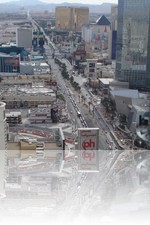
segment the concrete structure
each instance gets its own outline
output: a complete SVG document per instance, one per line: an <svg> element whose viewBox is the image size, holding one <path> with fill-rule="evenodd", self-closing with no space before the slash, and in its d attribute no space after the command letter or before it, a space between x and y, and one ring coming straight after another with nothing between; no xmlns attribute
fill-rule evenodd
<svg viewBox="0 0 150 225"><path fill-rule="evenodd" d="M115 73L114 68L110 65L106 65L108 66L103 65L103 63L101 63L97 62L97 78L114 78L115 77Z"/></svg>
<svg viewBox="0 0 150 225"><path fill-rule="evenodd" d="M21 177L24 173L27 176L31 176L31 172L32 173L37 176L40 176L40 172L45 176L47 176L47 172L57 172L59 173L62 168L62 164L65 156L65 140L63 132L61 128L56 127L46 132L37 129L35 130L30 130L24 129L17 132L15 139L8 143L8 159L10 163L9 167L11 172L8 177L15 177L19 173ZM45 140L43 139L45 135Z"/></svg>
<svg viewBox="0 0 150 225"><path fill-rule="evenodd" d="M129 82L131 88L145 90L149 90L150 82L150 42L149 38L150 34L150 16L149 12L150 6L150 0L145 1L135 0L128 0L124 1L120 0L118 2L118 23L117 42L116 75L116 79L120 81L125 81Z"/></svg>
<svg viewBox="0 0 150 225"><path fill-rule="evenodd" d="M28 138L28 140L26 140L18 142L9 142L8 145L8 159L12 159L17 158L21 160L24 160L30 157L38 159L42 157L47 158L55 158L59 152L60 153L62 154L62 147L59 147L54 141L53 143L49 142L34 141L32 143L32 139ZM28 162L28 166L25 167L28 167L30 163L31 162ZM12 151L9 150L13 149L12 150ZM23 162L22 164L24 164Z"/></svg>
<svg viewBox="0 0 150 225"><path fill-rule="evenodd" d="M149 101L147 100L147 96L148 95L139 93L138 90L133 90L127 89L123 88L125 89L118 89L111 91L110 92L110 96L111 100L115 102L116 110L118 114L125 115L126 117L127 127L134 133L136 132L136 128L140 126L146 124L144 125L148 124L149 118Z"/></svg>
<svg viewBox="0 0 150 225"><path fill-rule="evenodd" d="M81 31L81 26L89 21L89 9L85 7L75 8L77 7L56 7L55 13L56 21L56 29L60 30L60 29L64 30L75 31Z"/></svg>
<svg viewBox="0 0 150 225"><path fill-rule="evenodd" d="M14 125L21 124L22 123L21 112L8 112L10 113L6 113L6 119L7 123L11 126L16 126Z"/></svg>
<svg viewBox="0 0 150 225"><path fill-rule="evenodd" d="M111 98L114 98L115 100L116 105L116 109L118 113L126 115L126 117L128 116L130 109L130 105L132 108L133 103L133 99L138 99L139 97L139 95L138 90L120 89L122 90L115 90L110 92L111 96Z"/></svg>
<svg viewBox="0 0 150 225"><path fill-rule="evenodd" d="M109 93L109 89L110 83L114 81L114 79L110 78L100 78L99 81L99 88L104 94L108 94Z"/></svg>
<svg viewBox="0 0 150 225"><path fill-rule="evenodd" d="M0 138L1 136L0 145L0 198L5 196L5 185L6 173L7 157L6 159L7 141L7 133L6 126L5 109L5 103L1 102L0 103Z"/></svg>
<svg viewBox="0 0 150 225"><path fill-rule="evenodd" d="M48 64L43 62L38 61L34 62L27 62L23 61L25 62L21 62L20 67L20 72L21 74L32 75L40 75L49 74L50 72L50 68Z"/></svg>
<svg viewBox="0 0 150 225"><path fill-rule="evenodd" d="M29 108L36 107L39 105L48 105L56 101L56 92L51 89L48 87L46 88L43 83L37 84L39 83L30 85L23 86L15 85L10 87L9 85L5 85L1 86L1 90L0 91L1 95L0 99L3 99L6 104L6 107L9 108L18 108L22 107Z"/></svg>
<svg viewBox="0 0 150 225"><path fill-rule="evenodd" d="M51 105L45 105L47 106L41 105L37 106L39 107L30 110L30 114L29 117L30 123L49 123L53 122L51 120Z"/></svg>
<svg viewBox="0 0 150 225"><path fill-rule="evenodd" d="M112 91L114 90L123 89L129 89L129 83L127 82L120 82L116 80L114 80L110 83L109 90L109 91L113 90Z"/></svg>
<svg viewBox="0 0 150 225"><path fill-rule="evenodd" d="M20 74L33 75L34 73L33 69L34 69L31 62L21 62L20 65Z"/></svg>
<svg viewBox="0 0 150 225"><path fill-rule="evenodd" d="M32 47L32 29L28 28L17 28L16 33L16 45L19 47L24 47L26 49L31 49Z"/></svg>

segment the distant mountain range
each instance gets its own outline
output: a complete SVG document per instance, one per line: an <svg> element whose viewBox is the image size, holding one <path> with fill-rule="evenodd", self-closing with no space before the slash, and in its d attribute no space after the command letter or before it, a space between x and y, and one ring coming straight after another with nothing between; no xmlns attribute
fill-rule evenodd
<svg viewBox="0 0 150 225"><path fill-rule="evenodd" d="M47 10L51 12L55 12L55 8L58 6L67 6L84 7L89 7L90 13L97 13L102 14L100 13L108 14L110 13L111 7L111 6L115 4L109 3L104 3L100 5L83 4L79 3L70 3L66 2L57 4L53 3L45 3L38 0L22 0L18 1L12 1L5 3L0 3L0 12L12 12L20 10L23 6L24 8L24 9L32 11L40 11Z"/></svg>

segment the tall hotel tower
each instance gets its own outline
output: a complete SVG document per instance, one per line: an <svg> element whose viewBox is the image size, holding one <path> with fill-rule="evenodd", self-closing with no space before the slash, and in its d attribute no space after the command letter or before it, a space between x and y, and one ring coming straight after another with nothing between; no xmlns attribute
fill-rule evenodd
<svg viewBox="0 0 150 225"><path fill-rule="evenodd" d="M0 103L0 198L4 197L5 195L5 184L6 174L7 158L7 154L6 156L7 150L6 152L7 148L7 129L6 125L5 110L5 103L1 102Z"/></svg>
<svg viewBox="0 0 150 225"><path fill-rule="evenodd" d="M137 88L143 90L150 90L150 31L150 0L118 0L118 20L117 43L116 66L116 79L120 81L125 81L129 82L130 88Z"/></svg>

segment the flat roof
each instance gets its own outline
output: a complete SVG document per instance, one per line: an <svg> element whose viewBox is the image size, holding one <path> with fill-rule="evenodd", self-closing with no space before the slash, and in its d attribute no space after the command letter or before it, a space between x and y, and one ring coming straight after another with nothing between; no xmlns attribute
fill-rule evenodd
<svg viewBox="0 0 150 225"><path fill-rule="evenodd" d="M99 81L100 81L104 84L107 85L108 84L109 86L110 82L114 81L114 79L112 78L100 78Z"/></svg>
<svg viewBox="0 0 150 225"><path fill-rule="evenodd" d="M34 84L33 83L33 88L31 84L25 84L24 86L20 85L13 85L12 83L11 87L9 84L4 84L0 86L1 87L0 90L0 96L16 96L14 95L21 96L39 96L37 95L44 96L52 96L52 97L56 96L56 95L55 91L49 88L42 85Z"/></svg>
<svg viewBox="0 0 150 225"><path fill-rule="evenodd" d="M129 98L139 98L139 94L138 90L126 89L120 89L118 90L111 91L111 94L114 96L131 97Z"/></svg>

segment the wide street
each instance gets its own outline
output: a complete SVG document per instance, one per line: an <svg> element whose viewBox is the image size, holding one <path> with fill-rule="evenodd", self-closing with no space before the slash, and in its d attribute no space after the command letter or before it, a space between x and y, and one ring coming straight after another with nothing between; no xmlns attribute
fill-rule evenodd
<svg viewBox="0 0 150 225"><path fill-rule="evenodd" d="M63 79L58 66L55 64L53 59L49 55L49 64L51 65L52 71L53 76L56 77L59 86L64 96L66 101L66 105L70 113L70 117L72 121L73 130L79 127L84 127L77 115L76 107L79 109L88 127L99 127L100 131L99 144L100 149L104 149L99 151L99 163L100 171L97 173L81 173L75 170L69 183L66 192L66 200L63 205L63 207L60 207L60 214L65 208L70 216L77 212L78 210L84 214L88 210L92 210L92 207L100 202L101 207L105 206L105 201L101 200L104 193L111 188L113 190L118 190L119 181L117 178L117 171L124 170L127 166L128 161L122 161L125 156L129 155L130 162L132 163L131 152L117 150L120 146L113 136L112 133L112 128L108 125L103 117L100 112L100 106L94 106L94 111L90 110L86 105L88 105L88 100L87 100L86 104L79 100L79 93L74 90L69 81ZM82 85L80 94L82 95L82 90L88 99L91 99L91 97L87 89ZM108 202L111 202L111 198L113 198L113 191L108 194ZM130 176L134 176L132 175L135 174L135 170L134 165L130 169L132 172L132 168L134 169ZM107 149L109 149L110 145L116 150L102 151ZM68 70L72 75L70 64ZM69 65L67 61L66 66ZM50 49L46 51L52 51ZM128 184L130 186L132 182ZM65 60L62 61L65 62Z"/></svg>
<svg viewBox="0 0 150 225"><path fill-rule="evenodd" d="M52 70L52 77L56 78L57 81L63 95L64 95L66 102L67 108L70 113L70 117L73 123L74 123L73 126L77 128L78 127L82 127L82 124L80 120L77 116L77 112L76 108L79 108L82 115L87 124L88 127L99 127L100 131L99 148L103 150L105 150L109 149L110 144L111 144L106 136L106 132L110 132L109 131L104 121L100 119L99 115L97 115L96 111L96 109L94 115L91 111L90 113L89 110L82 102L79 102L79 93L76 92L71 85L69 81L65 81L62 76L58 66L54 61L51 56L48 56L48 61L51 66ZM86 92L87 96L91 97L86 89L84 89L84 92ZM47 52L51 51L50 47L47 46L46 49ZM71 74L70 65L67 61L66 65L69 65L69 70Z"/></svg>
<svg viewBox="0 0 150 225"><path fill-rule="evenodd" d="M78 217L80 214L79 219L83 214L87 219L89 224L91 212L94 216L97 211L99 215L104 213L104 216L107 216L107 211L106 206L108 210L111 205L112 200L114 200L118 193L123 189L124 196L119 196L125 201L124 197L130 191L137 187L138 178L136 174L136 167L138 162L134 160L134 156L131 151L121 151L116 149L121 149L119 141L115 139L112 128L107 124L100 111L100 106L94 106L94 112L90 112L89 108L84 105L83 102L79 101L79 94L72 87L69 81L64 80L61 75L58 65L55 64L51 56L57 50L55 45L49 40L49 37L47 37L48 42L48 46L46 46L46 54L48 58L48 62L51 66L52 70L52 77L55 77L58 83L60 89L65 98L67 108L70 113L70 117L72 121L72 126L74 130L79 127L99 127L100 131L99 144L100 149L109 149L110 143L114 150L104 151L103 150L99 151L99 167L100 169L98 173L91 173L79 172L76 166L72 167L72 177L70 181L67 186L66 194L66 198L63 204L57 206L56 214L59 212L60 218L64 218L64 216L67 212L67 220L65 216L65 222L66 222L73 218L72 216ZM81 95L83 91L89 101L91 97L87 89L82 85L81 90ZM72 76L71 65L64 59L60 59L67 65L67 69ZM82 121L77 115L77 110L81 111Z"/></svg>

